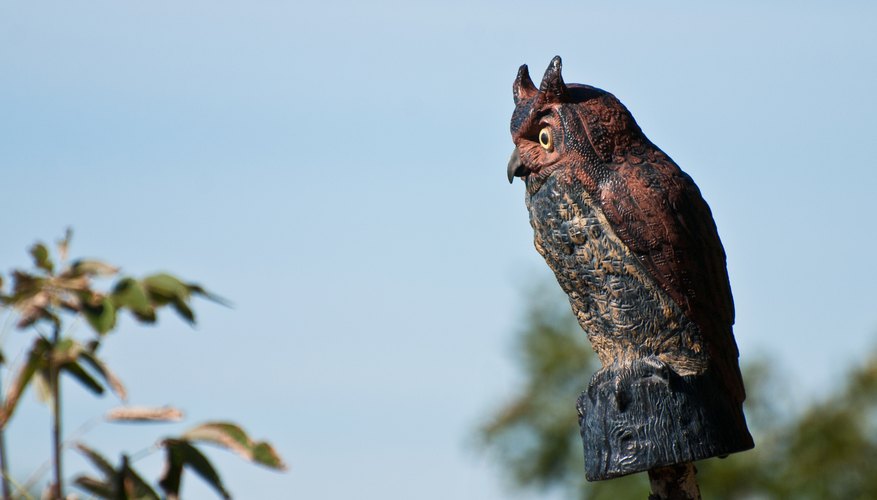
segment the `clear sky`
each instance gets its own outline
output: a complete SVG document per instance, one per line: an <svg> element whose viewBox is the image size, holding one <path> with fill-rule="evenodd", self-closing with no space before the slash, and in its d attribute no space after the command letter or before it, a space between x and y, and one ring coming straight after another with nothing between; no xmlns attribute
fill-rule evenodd
<svg viewBox="0 0 877 500"><path fill-rule="evenodd" d="M181 406L190 418L182 426L121 428L102 423L83 437L110 456L136 451L159 437L206 419L225 418L240 422L257 437L271 438L291 467L285 475L259 469L218 451L212 454L237 498L356 499L506 499L502 476L472 446L473 430L520 382L511 347L527 284L550 277L533 245L520 183L509 186L504 175L510 144L511 85L519 64L528 63L537 79L555 53L564 57L564 79L610 90L628 106L648 136L693 176L713 210L726 251L737 308L736 334L743 361L770 353L801 398L823 393L875 344L877 329L877 223L877 169L872 150L877 123L877 9L872 2L711 2L395 2L159 1L5 2L0 6L0 270L27 264L26 247L37 238L53 242L69 224L75 229L73 254L102 257L137 275L166 268L232 299L234 309L196 303L201 322L195 331L168 314L157 328L140 328L127 318L105 352L129 387L132 404ZM49 457L47 410L30 395L9 430L15 474L23 477ZM72 431L115 403L108 397L95 403L70 386L68 430ZM199 478L184 478L186 498L210 498ZM147 475L158 476L161 458L156 453L138 462ZM7 357L14 359L24 337L13 331L6 342Z"/></svg>

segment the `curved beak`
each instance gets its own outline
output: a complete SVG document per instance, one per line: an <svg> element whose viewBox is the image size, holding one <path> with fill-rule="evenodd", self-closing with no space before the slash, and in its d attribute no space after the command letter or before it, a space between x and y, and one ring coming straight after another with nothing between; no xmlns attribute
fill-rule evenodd
<svg viewBox="0 0 877 500"><path fill-rule="evenodd" d="M507 170L507 174L509 182L513 182L514 177L523 177L530 173L527 167L523 165L517 148L515 148L509 160Z"/></svg>

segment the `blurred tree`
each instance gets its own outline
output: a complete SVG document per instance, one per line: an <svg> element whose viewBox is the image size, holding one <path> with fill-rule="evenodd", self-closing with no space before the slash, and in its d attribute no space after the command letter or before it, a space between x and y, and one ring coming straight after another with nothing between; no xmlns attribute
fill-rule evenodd
<svg viewBox="0 0 877 500"><path fill-rule="evenodd" d="M815 403L798 413L792 411L782 383L771 373L769 360L755 360L744 366L747 391L746 414L756 442L756 449L725 458L698 462L698 478L704 498L716 499L785 498L820 499L851 498L877 498L877 355L875 351L865 364L852 372L843 387L827 400ZM646 474L641 474L589 484L584 478L584 460L575 407L576 400L599 365L562 292L553 284L538 286L526 296L529 305L517 334L517 352L526 378L520 393L496 411L479 430L480 443L498 463L518 488L560 489L568 499L645 499L649 490Z"/></svg>
<svg viewBox="0 0 877 500"><path fill-rule="evenodd" d="M852 371L843 387L830 397L809 407L793 422L780 431L775 442L776 447L768 465L777 471L772 490L777 498L821 499L832 498L877 499L877 353L872 352L867 362Z"/></svg>

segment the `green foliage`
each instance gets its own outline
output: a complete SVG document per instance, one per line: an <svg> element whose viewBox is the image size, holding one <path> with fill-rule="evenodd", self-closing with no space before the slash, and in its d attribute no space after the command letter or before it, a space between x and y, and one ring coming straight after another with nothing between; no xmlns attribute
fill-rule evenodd
<svg viewBox="0 0 877 500"><path fill-rule="evenodd" d="M210 443L236 453L246 460L274 469L285 470L285 466L281 458L269 443L263 441L257 442L251 439L243 429L235 424L227 422L209 422L200 425L186 432L182 437L185 441Z"/></svg>
<svg viewBox="0 0 877 500"><path fill-rule="evenodd" d="M774 490L778 496L806 499L839 498L877 498L877 398L877 353L873 353L867 362L850 373L844 388L831 397L808 408L793 423L780 430L776 453L770 465L776 468L777 479Z"/></svg>
<svg viewBox="0 0 877 500"><path fill-rule="evenodd" d="M217 473L208 460L199 450L185 440L167 439L162 442L167 454L167 465L164 475L159 483L162 489L166 492L169 499L175 499L179 497L180 483L184 467L191 469L209 484L224 498L230 498Z"/></svg>
<svg viewBox="0 0 877 500"><path fill-rule="evenodd" d="M754 498L801 499L852 498L877 498L877 355L875 351L866 364L852 372L843 387L828 399L814 404L799 414L793 414L781 406L784 391L769 369L770 362L759 360L744 367L747 391L746 414L756 441L756 449L721 459L711 459L697 463L698 478L704 498L724 500ZM541 288L528 296L529 307L517 337L519 341L517 350L525 376L525 382L519 394L496 411L479 430L480 442L519 488L560 488L568 498L595 499L643 499L650 488L645 473L607 481L588 483L584 480L583 453L574 403L599 365L564 297L555 286Z"/></svg>
<svg viewBox="0 0 877 500"><path fill-rule="evenodd" d="M152 323L156 321L155 309L153 303L148 296L144 286L140 281L127 277L118 281L114 287L111 295L113 303L117 304L121 307L127 307L138 320L145 323Z"/></svg>
<svg viewBox="0 0 877 500"><path fill-rule="evenodd" d="M75 479L75 485L97 498L116 500L159 500L159 496L151 486L135 471L129 465L129 460L127 456L122 456L122 462L118 468L114 468L107 459L91 448L80 443L75 446L104 476L100 479L87 476L80 476Z"/></svg>
<svg viewBox="0 0 877 500"><path fill-rule="evenodd" d="M131 277L120 277L108 293L93 288L93 279L113 277L118 274L119 268L98 260L81 259L64 266L65 257L70 241L70 232L60 243L58 253L62 255L59 272L55 273L56 265L44 244L38 243L32 246L30 251L34 264L34 270L13 270L12 275L13 281L12 294L0 296L0 302L17 310L19 314L18 328L24 328L43 322L49 323L56 331L60 326L60 310L83 316L97 334L103 335L115 329L117 312L128 309L138 322L151 323L156 320L156 312L160 307L170 306L187 322L194 323L195 317L190 305L192 296L199 296L221 303L225 302L199 285L185 282L169 273L157 273L138 280Z"/></svg>
<svg viewBox="0 0 877 500"><path fill-rule="evenodd" d="M41 337L36 339L33 346L29 352L26 360L19 370L12 382L9 386L5 395L4 403L0 412L0 428L4 427L13 414L21 395L31 382L36 373L44 371L47 365L47 355L51 348L50 343Z"/></svg>
<svg viewBox="0 0 877 500"><path fill-rule="evenodd" d="M119 314L127 310L136 322L155 323L160 308L169 307L190 324L195 324L195 315L191 307L191 298L202 297L220 303L226 302L197 284L186 282L169 273L157 273L138 279L128 276L118 277L119 269L100 260L80 259L68 264L67 257L71 236L70 230L59 243L55 260L44 243L35 243L29 250L34 268L12 270L12 289L6 293L0 275L0 308L13 310L18 315L17 328L34 332L36 337L23 363L13 369L12 381L0 402L0 452L3 445L2 435L14 415L22 394L32 383L45 388L44 395L52 404L55 478L50 495L53 499L63 497L61 478L62 447L60 409L61 379L73 380L97 396L103 395L108 389L123 401L127 398L126 388L99 355L99 349L106 336L116 328ZM208 422L192 429L182 436L165 438L159 441L166 454L165 474L158 483L168 498L178 498L183 470L192 470L206 481L224 498L231 497L210 461L197 447L197 443L210 443L234 452L251 462L277 470L285 470L284 462L269 443L253 441L237 424L225 422ZM81 475L74 481L77 486L97 498L114 499L159 499L159 495L134 469L126 454L116 467L96 451L79 443L76 448L100 471L101 477ZM183 416L177 409L124 407L111 413L106 420L113 422L176 421ZM66 321L78 317L84 319L93 332L89 339L80 339L63 328ZM8 464L0 463L4 496L9 497ZM95 288L95 278L117 278L106 290Z"/></svg>
<svg viewBox="0 0 877 500"><path fill-rule="evenodd" d="M182 473L187 468L192 470L214 488L224 498L230 497L218 474L209 461L194 444L201 442L211 443L234 452L249 461L278 470L285 470L286 466L271 445L265 442L254 442L243 429L235 424L226 422L210 422L198 426L188 431L178 438L165 439L161 443L167 453L167 466L164 475L159 484L171 499L179 496L179 489Z"/></svg>

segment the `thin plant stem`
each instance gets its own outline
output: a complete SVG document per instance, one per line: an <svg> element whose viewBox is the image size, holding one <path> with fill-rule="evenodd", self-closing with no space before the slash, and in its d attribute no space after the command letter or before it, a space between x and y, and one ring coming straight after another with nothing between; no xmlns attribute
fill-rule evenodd
<svg viewBox="0 0 877 500"><path fill-rule="evenodd" d="M0 428L0 475L2 475L2 480L0 480L0 484L2 484L2 494L4 500L11 500L11 490L9 482L8 463L6 453L6 448L5 433L3 428Z"/></svg>
<svg viewBox="0 0 877 500"><path fill-rule="evenodd" d="M11 500L11 489L9 481L8 464L6 451L5 426L0 427L0 477L0 486L2 489L3 500ZM2 329L0 329L0 345L3 345L9 328L11 315L5 313ZM0 393L0 407L4 402ZM0 388L2 388L2 383L0 383Z"/></svg>
<svg viewBox="0 0 877 500"><path fill-rule="evenodd" d="M60 371L53 358L54 347L58 345L60 328L56 325L53 337L53 349L50 355L49 367L51 383L53 410L52 430L53 446L53 459L54 473L53 496L56 500L63 500L62 467L62 445L61 410Z"/></svg>
<svg viewBox="0 0 877 500"><path fill-rule="evenodd" d="M62 464L61 455L62 451L61 426L61 417L60 413L61 409L60 398L59 377L57 371L53 369L53 414L53 438L54 492L54 498L59 499L63 499L62 472Z"/></svg>
<svg viewBox="0 0 877 500"><path fill-rule="evenodd" d="M0 477L0 486L2 486L2 490L3 500L11 500L11 490L9 482L8 464L6 451L5 426L0 428ZM0 407L3 403L2 397L0 397Z"/></svg>

